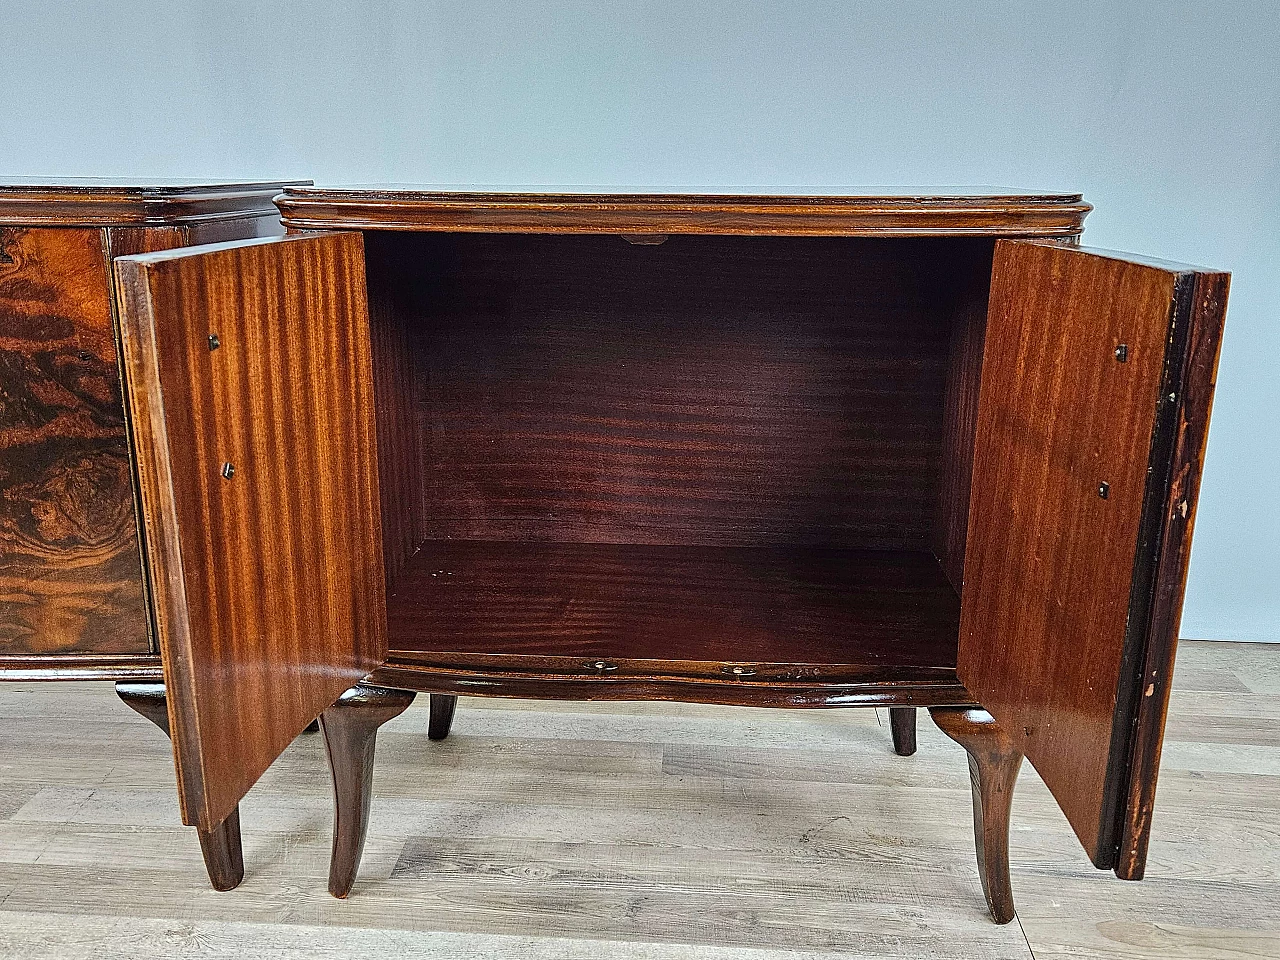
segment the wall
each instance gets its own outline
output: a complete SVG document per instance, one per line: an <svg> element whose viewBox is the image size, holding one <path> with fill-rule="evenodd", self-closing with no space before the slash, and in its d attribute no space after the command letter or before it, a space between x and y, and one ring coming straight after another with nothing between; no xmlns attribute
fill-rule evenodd
<svg viewBox="0 0 1280 960"><path fill-rule="evenodd" d="M448 183L695 185L1000 184L1080 190L1099 208L1088 220L1088 243L1232 269L1234 281L1182 635L1280 641L1280 71L1280 4L1259 2L860 3L587 3L302 2L135 3L12 4L0 24L0 180L5 175L119 175L135 177L308 177L327 182L428 181Z"/></svg>

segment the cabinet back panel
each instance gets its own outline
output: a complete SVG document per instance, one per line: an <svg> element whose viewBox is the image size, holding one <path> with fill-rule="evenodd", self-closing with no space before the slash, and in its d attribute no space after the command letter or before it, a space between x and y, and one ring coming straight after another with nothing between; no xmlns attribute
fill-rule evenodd
<svg viewBox="0 0 1280 960"><path fill-rule="evenodd" d="M959 303L957 272L971 273L976 262L967 241L673 237L659 245L634 245L616 237L368 234L372 314L403 324L413 364L417 435L398 427L400 460L421 458L422 511L416 519L404 505L402 526L436 539L732 545L785 544L921 549L931 547L939 511L951 322ZM407 481L400 495L417 495Z"/></svg>

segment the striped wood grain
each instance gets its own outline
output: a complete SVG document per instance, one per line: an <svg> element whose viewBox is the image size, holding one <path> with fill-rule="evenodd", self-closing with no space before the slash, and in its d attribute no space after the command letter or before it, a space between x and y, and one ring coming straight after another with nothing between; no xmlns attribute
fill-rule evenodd
<svg viewBox="0 0 1280 960"><path fill-rule="evenodd" d="M1094 864L1140 877L1156 773L1162 710L1148 705L1167 696L1167 667L1144 679L1144 661L1171 664L1202 449L1196 439L1206 422L1226 294L1223 274L1078 247L1001 240L996 245L979 402L961 613L958 676L976 699L1012 734L1056 796ZM1146 809L1127 838L1126 867L1117 866L1120 827L1132 792L1142 792ZM1225 289L1211 309L1192 311L1189 294L1205 278ZM1183 355L1188 336L1199 343L1199 359L1183 382ZM1193 437L1174 453L1173 436Z"/></svg>
<svg viewBox="0 0 1280 960"><path fill-rule="evenodd" d="M140 471L159 639L165 666L184 821L208 829L221 822L277 755L317 715L385 656L385 609L362 238L356 233L231 243L116 260L122 303L123 340Z"/></svg>

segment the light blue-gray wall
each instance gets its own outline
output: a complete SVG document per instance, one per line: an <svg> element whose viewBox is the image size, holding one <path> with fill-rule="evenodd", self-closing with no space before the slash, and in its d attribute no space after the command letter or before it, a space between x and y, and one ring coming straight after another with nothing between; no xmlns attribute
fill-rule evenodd
<svg viewBox="0 0 1280 960"><path fill-rule="evenodd" d="M542 3L488 2L290 2L44 3L7 4L0 24L0 174L234 178L305 177L327 182L429 181L454 183L692 185L1002 184L1080 190L1096 205L1085 238L1091 244L1230 269L1234 279L1183 627L1187 637L1280 641L1280 20L1277 2L931 2Z"/></svg>

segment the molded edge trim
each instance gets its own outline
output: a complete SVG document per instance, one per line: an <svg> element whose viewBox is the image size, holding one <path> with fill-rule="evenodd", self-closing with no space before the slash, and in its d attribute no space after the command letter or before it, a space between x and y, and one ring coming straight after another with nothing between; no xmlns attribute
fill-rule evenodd
<svg viewBox="0 0 1280 960"><path fill-rule="evenodd" d="M276 200L286 227L481 232L763 235L786 236L900 236L979 235L1063 237L1078 236L1091 206L1077 194L1061 194L960 197L944 196L714 196L658 194L455 193L420 190L287 189Z"/></svg>
<svg viewBox="0 0 1280 960"><path fill-rule="evenodd" d="M156 655L114 655L71 653L67 654L10 656L0 655L0 681L128 680L133 681L162 681L163 673L160 657Z"/></svg>
<svg viewBox="0 0 1280 960"><path fill-rule="evenodd" d="M253 217L274 217L278 214L271 200L284 189L306 183L274 182L200 186L185 188L140 187L134 188L70 184L64 185L0 186L0 224L19 226L60 226L181 225Z"/></svg>
<svg viewBox="0 0 1280 960"><path fill-rule="evenodd" d="M857 706L977 706L974 697L957 681L882 683L758 683L661 677L550 677L531 672L507 674L411 664L393 659L370 675L364 683L435 694L565 700L658 700L746 706L806 708Z"/></svg>

